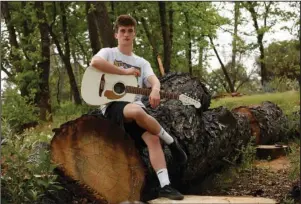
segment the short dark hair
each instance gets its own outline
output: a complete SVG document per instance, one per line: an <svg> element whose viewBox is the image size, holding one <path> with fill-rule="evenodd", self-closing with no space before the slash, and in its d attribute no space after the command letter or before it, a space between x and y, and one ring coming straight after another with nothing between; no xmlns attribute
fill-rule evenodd
<svg viewBox="0 0 301 204"><path fill-rule="evenodd" d="M118 16L115 22L114 29L115 33L119 32L118 31L119 26L134 26L135 31L136 29L137 23L135 19L132 17L128 15L121 15L119 16Z"/></svg>

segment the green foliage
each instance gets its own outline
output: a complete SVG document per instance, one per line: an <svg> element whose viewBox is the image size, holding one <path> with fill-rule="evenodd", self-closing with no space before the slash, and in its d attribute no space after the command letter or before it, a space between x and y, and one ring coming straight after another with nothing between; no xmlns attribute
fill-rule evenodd
<svg viewBox="0 0 301 204"><path fill-rule="evenodd" d="M287 129L287 133L288 139L292 139L297 138L300 134L300 110L296 110L298 111L288 113L287 118L289 122L288 125Z"/></svg>
<svg viewBox="0 0 301 204"><path fill-rule="evenodd" d="M214 176L214 181L213 181L217 187L222 189L226 189L232 185L233 181L239 178L239 173L242 171L247 170L251 170L253 166L253 163L255 159L256 152L256 148L254 144L255 137L252 137L250 141L248 142L246 146L245 146L241 148L243 149L239 150L240 160L239 158L240 163L236 166L231 166L218 173Z"/></svg>
<svg viewBox="0 0 301 204"><path fill-rule="evenodd" d="M288 153L288 157L289 159L291 164L289 174L289 178L291 181L295 181L299 179L300 173L300 142L299 138L292 141L294 142L290 144L290 147L291 151L289 155Z"/></svg>
<svg viewBox="0 0 301 204"><path fill-rule="evenodd" d="M13 130L17 130L21 125L32 122L38 121L37 112L38 109L31 104L30 104L28 99L27 97L23 97L19 94L17 89L9 88L8 87L3 94L2 107L2 121L5 120Z"/></svg>
<svg viewBox="0 0 301 204"><path fill-rule="evenodd" d="M1 173L2 171L1 182L2 185L1 190L1 201L4 203L40 203L39 200L46 194L50 194L62 188L56 181L56 176L52 174L55 167L51 162L50 152L44 148L38 149L37 147L41 146L40 140L34 140L32 136L32 132L21 135L11 135L11 137L7 138L2 146L1 155ZM5 127L6 131L10 128L9 127ZM5 133L10 134L11 130Z"/></svg>
<svg viewBox="0 0 301 204"><path fill-rule="evenodd" d="M57 120L57 122L54 122L59 124L76 118L81 116L82 115L87 113L91 110L95 109L95 107L90 106L86 105L82 105L78 106L71 102L64 102L59 105L57 104L53 105L53 111L55 115L55 120Z"/></svg>
<svg viewBox="0 0 301 204"><path fill-rule="evenodd" d="M247 74L246 70L248 70L241 63L237 63L235 68L233 67L231 62L230 62L225 65L225 67L230 78L233 84L236 91L240 91L243 85L247 83L249 85L256 80L252 79L251 80L251 76ZM208 74L204 76L204 78L208 86L210 91L213 95L225 92L229 92L230 90L229 86L226 82L226 79L224 74L221 68L219 68Z"/></svg>
<svg viewBox="0 0 301 204"><path fill-rule="evenodd" d="M256 147L254 146L255 142L255 136L252 136L250 141L249 142L246 146L242 148L242 157L240 167L242 169L248 169L252 168L253 163L255 159L256 151Z"/></svg>
<svg viewBox="0 0 301 204"><path fill-rule="evenodd" d="M267 83L265 85L264 90L270 92L281 92L292 91L296 91L300 90L299 83L297 80L298 79L290 79L284 76L282 77L276 77L271 80Z"/></svg>
<svg viewBox="0 0 301 204"><path fill-rule="evenodd" d="M300 42L296 40L293 40L289 41L284 41L274 42L269 45L265 50L265 59L266 67L270 77L284 77L292 79L298 79L300 76Z"/></svg>

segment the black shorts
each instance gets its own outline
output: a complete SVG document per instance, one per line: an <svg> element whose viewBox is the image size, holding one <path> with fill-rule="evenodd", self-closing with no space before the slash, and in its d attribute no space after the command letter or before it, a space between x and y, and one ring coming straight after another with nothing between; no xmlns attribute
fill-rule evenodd
<svg viewBox="0 0 301 204"><path fill-rule="evenodd" d="M108 106L105 113L105 117L112 121L119 126L132 137L135 142L136 146L139 146L146 147L146 145L142 138L142 136L146 131L145 129L139 126L136 122L136 121L129 122L125 122L125 119L123 114L123 110L126 105L130 103L128 102L121 102L117 101L119 102L111 102ZM147 111L144 107L143 109L147 114Z"/></svg>

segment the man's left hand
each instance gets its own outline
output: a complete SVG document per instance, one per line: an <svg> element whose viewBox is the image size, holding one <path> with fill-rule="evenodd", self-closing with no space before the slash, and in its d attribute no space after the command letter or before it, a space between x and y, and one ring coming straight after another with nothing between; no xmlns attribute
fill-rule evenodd
<svg viewBox="0 0 301 204"><path fill-rule="evenodd" d="M151 93L149 97L149 101L152 108L155 108L159 105L160 101L160 90L158 89L152 89Z"/></svg>

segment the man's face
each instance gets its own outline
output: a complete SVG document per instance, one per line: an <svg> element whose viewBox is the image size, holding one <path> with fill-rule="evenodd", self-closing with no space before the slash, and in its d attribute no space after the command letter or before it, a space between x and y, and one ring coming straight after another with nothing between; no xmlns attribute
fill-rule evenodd
<svg viewBox="0 0 301 204"><path fill-rule="evenodd" d="M132 44L136 34L135 33L134 26L119 26L118 31L119 32L115 33L115 37L118 41L118 44L121 45L130 45Z"/></svg>

